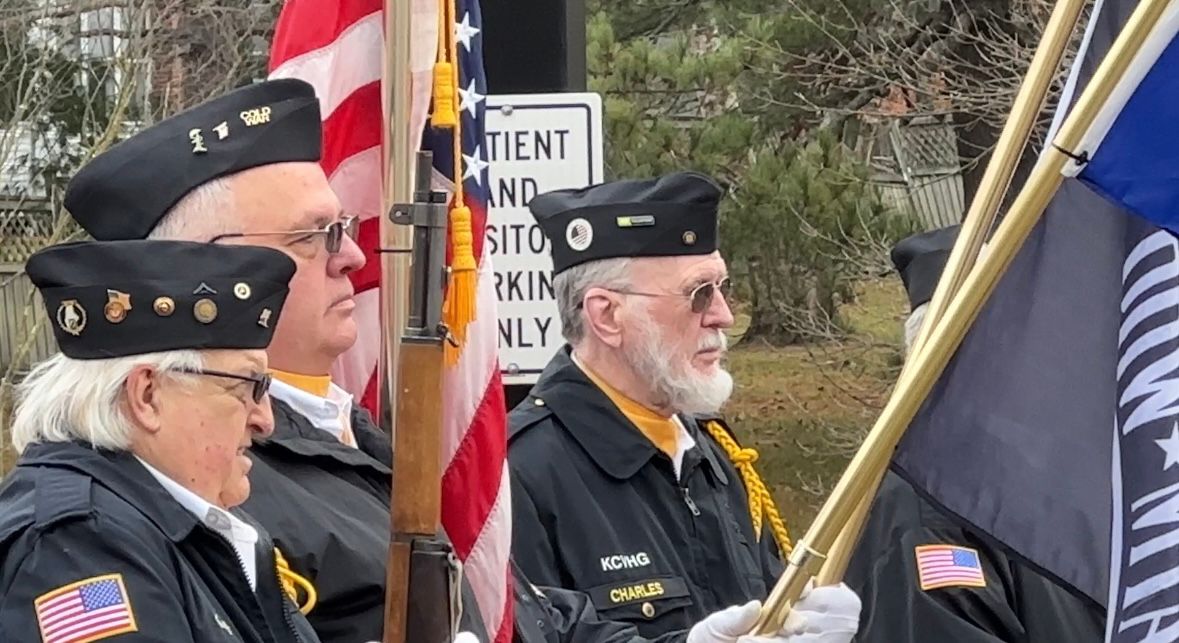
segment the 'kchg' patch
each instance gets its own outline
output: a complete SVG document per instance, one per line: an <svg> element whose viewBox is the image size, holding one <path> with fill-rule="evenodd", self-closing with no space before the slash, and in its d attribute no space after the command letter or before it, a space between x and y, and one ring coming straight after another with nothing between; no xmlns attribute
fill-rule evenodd
<svg viewBox="0 0 1179 643"><path fill-rule="evenodd" d="M41 636L43 643L87 643L104 639L120 634L138 631L131 604L120 573L92 577L68 584L41 595L34 602Z"/></svg>
<svg viewBox="0 0 1179 643"><path fill-rule="evenodd" d="M985 587L986 583L978 553L975 549L953 545L939 544L917 546L915 550L919 581L922 590L927 590L950 587Z"/></svg>

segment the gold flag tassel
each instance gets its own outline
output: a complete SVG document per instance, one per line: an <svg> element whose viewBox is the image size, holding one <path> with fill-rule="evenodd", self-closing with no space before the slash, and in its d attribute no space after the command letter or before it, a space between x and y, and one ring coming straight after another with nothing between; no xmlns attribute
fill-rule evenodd
<svg viewBox="0 0 1179 643"><path fill-rule="evenodd" d="M741 475L746 487L755 537L760 541L762 532L763 516L769 523L771 531L783 556L791 553L793 547L787 527L768 489L752 464L759 458L757 450L750 448L742 448L720 424L711 420L704 425L708 433L718 442Z"/></svg>
<svg viewBox="0 0 1179 643"><path fill-rule="evenodd" d="M435 127L445 127L452 130L453 144L453 175L455 188L450 216L451 258L446 296L443 307L443 319L458 346L445 343L445 361L450 367L457 363L461 347L465 344L468 326L475 317L476 278L477 268L474 252L471 210L465 205L463 185L462 127L455 101L459 84L457 44L454 32L456 21L454 0L440 0L439 59L434 68L434 115L431 121Z"/></svg>
<svg viewBox="0 0 1179 643"><path fill-rule="evenodd" d="M307 615L314 607L317 601L317 593L312 583L292 570L279 549L275 546L276 567L282 588L295 604L303 615ZM300 604L298 599L300 587L303 591L305 596L304 604Z"/></svg>

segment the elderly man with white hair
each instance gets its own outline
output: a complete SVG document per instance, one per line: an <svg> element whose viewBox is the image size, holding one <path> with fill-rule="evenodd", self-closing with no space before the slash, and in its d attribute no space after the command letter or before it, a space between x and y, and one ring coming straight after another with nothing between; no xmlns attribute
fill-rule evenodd
<svg viewBox="0 0 1179 643"><path fill-rule="evenodd" d="M733 378L723 367L727 329L732 327L727 266L719 251L718 208L723 192L709 177L693 172L679 172L651 179L625 180L538 195L528 206L551 242L556 297L567 345L558 350L527 398L510 415L509 461L511 466L515 559L532 581L586 592L602 617L633 624L644 636L653 637L685 627L719 609L763 600L783 569L780 554L790 546L785 527L753 465L757 453L738 444L738 438L718 414L733 389ZM854 636L860 601L845 587L829 587L796 605L823 641L846 642Z"/></svg>
<svg viewBox="0 0 1179 643"><path fill-rule="evenodd" d="M0 492L0 641L134 641L170 643L240 640L302 643L320 640L280 586L278 555L265 531L234 508L248 498L250 461L245 454L253 436L267 436L274 427L268 399L267 348L283 306L295 265L285 254L271 249L162 241L78 242L44 249L28 260L27 274L40 291L61 352L36 367L21 384L11 433L19 459Z"/></svg>

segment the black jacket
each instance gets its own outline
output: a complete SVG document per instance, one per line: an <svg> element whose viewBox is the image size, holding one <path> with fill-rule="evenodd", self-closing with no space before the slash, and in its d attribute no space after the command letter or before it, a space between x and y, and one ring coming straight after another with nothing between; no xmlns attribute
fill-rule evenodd
<svg viewBox="0 0 1179 643"><path fill-rule="evenodd" d="M257 591L251 589L233 546L177 502L131 454L96 450L77 442L30 445L0 490L0 641L42 641L36 604L42 596L43 617L50 618L48 602L76 592L73 609L106 609L107 619L124 618L129 610L134 629L117 640L172 643L237 640L249 643L312 643L319 639L280 588L271 541L260 528L257 549ZM57 628L84 627L80 620L58 622ZM102 627L102 622L93 619L90 627Z"/></svg>
<svg viewBox="0 0 1179 643"><path fill-rule="evenodd" d="M317 603L307 617L324 643L360 643L382 639L385 577L390 531L389 504L392 454L389 437L374 426L363 408L352 412L352 427L359 449L344 445L286 404L271 397L276 429L268 438L255 441L252 450L251 493L243 508L267 528L293 570L310 580L317 591Z"/></svg>
<svg viewBox="0 0 1179 643"><path fill-rule="evenodd" d="M1072 592L1015 557L990 540L982 537L959 519L928 501L897 473L891 471L885 476L844 580L861 596L863 607L857 643L1102 643L1105 636L1105 611L1099 605ZM917 562L917 548L928 545L950 545L976 551L986 587L954 586L923 590Z"/></svg>
<svg viewBox="0 0 1179 643"><path fill-rule="evenodd" d="M688 628L709 614L729 606L764 598L782 570L779 553L767 526L757 539L752 526L745 486L719 445L692 420L683 421L698 444L684 456L680 479L676 480L673 464L615 406L571 360L567 346L554 357L527 398L509 414L509 456L512 484L515 559L533 583L575 589L588 594L601 617L635 624L643 635L650 637Z"/></svg>
<svg viewBox="0 0 1179 643"><path fill-rule="evenodd" d="M310 579L318 592L318 602L308 617L324 643L360 643L382 639L385 579L390 526L391 450L389 437L375 427L364 410L354 410L351 424L360 449L347 447L278 400L272 400L276 426L273 436L254 445L251 498L244 506L270 531L294 570ZM558 589L537 590L516 572L514 587L514 642L519 643L645 643L632 626L601 621L585 595ZM462 585L464 611L459 628L473 632L483 642L491 641L479 616L469 584ZM686 637L684 632L658 639L658 643L674 643Z"/></svg>

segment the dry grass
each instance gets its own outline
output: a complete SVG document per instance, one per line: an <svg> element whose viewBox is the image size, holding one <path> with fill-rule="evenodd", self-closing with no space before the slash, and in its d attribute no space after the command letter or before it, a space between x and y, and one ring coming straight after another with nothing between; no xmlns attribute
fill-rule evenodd
<svg viewBox="0 0 1179 643"><path fill-rule="evenodd" d="M739 342L730 353L730 367L738 386L727 412L736 431L746 444L760 450L757 468L770 487L794 535L801 535L828 494L886 400L900 367L903 320L908 307L897 279L883 279L862 283L857 300L842 311L854 331L840 342L778 348Z"/></svg>

